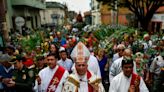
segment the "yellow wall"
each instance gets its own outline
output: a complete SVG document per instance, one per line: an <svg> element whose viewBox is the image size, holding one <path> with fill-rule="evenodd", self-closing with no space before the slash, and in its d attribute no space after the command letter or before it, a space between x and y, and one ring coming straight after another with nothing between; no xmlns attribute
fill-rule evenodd
<svg viewBox="0 0 164 92"><path fill-rule="evenodd" d="M102 24L111 24L112 23L111 20L112 16L111 18L111 11L110 7L106 5L102 5L100 10L101 14L101 18ZM126 14L131 14L133 13L126 8L119 8L118 12L119 10L118 17L118 23L123 25L127 25L128 23L127 19L126 18Z"/></svg>

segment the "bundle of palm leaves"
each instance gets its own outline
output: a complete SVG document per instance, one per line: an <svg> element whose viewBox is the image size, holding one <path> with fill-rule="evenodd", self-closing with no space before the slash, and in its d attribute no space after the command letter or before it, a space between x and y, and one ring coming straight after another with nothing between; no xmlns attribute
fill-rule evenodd
<svg viewBox="0 0 164 92"><path fill-rule="evenodd" d="M117 39L118 43L122 41L127 40L128 37L133 35L134 36L138 36L136 33L137 30L133 28L123 27L116 27L116 28L111 26L109 27L110 26L103 27L105 26L101 27L97 30L94 32L95 37L99 40L100 40L100 47L105 48L107 51L111 49L113 45L113 43L111 42L113 38Z"/></svg>
<svg viewBox="0 0 164 92"><path fill-rule="evenodd" d="M31 51L35 49L36 47L36 46L40 45L43 41L43 37L41 33L40 32L36 32L31 35L25 36L27 37L22 37L22 39L20 39L20 44L22 47L23 48L27 51Z"/></svg>

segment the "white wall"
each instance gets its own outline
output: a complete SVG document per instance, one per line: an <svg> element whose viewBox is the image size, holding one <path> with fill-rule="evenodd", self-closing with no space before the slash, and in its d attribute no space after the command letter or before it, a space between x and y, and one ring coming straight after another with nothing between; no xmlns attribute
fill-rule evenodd
<svg viewBox="0 0 164 92"><path fill-rule="evenodd" d="M101 24L101 18L100 7L98 7L99 3L95 0L93 0L91 1L91 5L92 9L91 7L92 20L92 24L94 25Z"/></svg>
<svg viewBox="0 0 164 92"><path fill-rule="evenodd" d="M164 14L154 14L153 19L152 17L152 21L161 21L162 23L162 29L164 29Z"/></svg>
<svg viewBox="0 0 164 92"><path fill-rule="evenodd" d="M65 14L64 10L58 8L54 9L56 8L48 8L50 9L41 10L40 12L41 20L41 24L52 23L54 23L53 19L51 17L52 14L57 14L61 17L62 15L64 19ZM58 23L59 24L63 24L63 19L59 18ZM55 22L56 22L56 21L55 20Z"/></svg>

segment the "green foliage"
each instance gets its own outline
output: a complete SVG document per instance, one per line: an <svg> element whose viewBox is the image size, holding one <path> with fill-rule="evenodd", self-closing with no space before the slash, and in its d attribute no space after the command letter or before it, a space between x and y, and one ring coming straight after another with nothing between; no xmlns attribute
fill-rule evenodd
<svg viewBox="0 0 164 92"><path fill-rule="evenodd" d="M95 29L97 30L93 32L93 33L98 40L103 40L107 37L109 37L115 30L107 26L101 25L103 26L99 26L99 27Z"/></svg>
<svg viewBox="0 0 164 92"><path fill-rule="evenodd" d="M73 25L76 29L77 27L79 31L82 31L82 29L85 25L85 23L83 22L78 22Z"/></svg>
<svg viewBox="0 0 164 92"><path fill-rule="evenodd" d="M95 29L97 30L95 31L94 32L95 37L99 40L105 40L107 36L109 39L115 38L117 39L120 38L118 39L122 38L124 33L126 33L130 35L134 33L135 33L136 29L132 28L130 28L122 26L117 26L119 27L115 26L103 26L105 25L101 26Z"/></svg>
<svg viewBox="0 0 164 92"><path fill-rule="evenodd" d="M20 40L20 44L22 47L23 48L27 51L31 51L35 49L36 47L36 46L40 45L43 40L42 38L43 34L42 36L40 32L35 32L34 34L24 37Z"/></svg>
<svg viewBox="0 0 164 92"><path fill-rule="evenodd" d="M113 47L113 43L111 42L113 38L116 38L118 43L119 42L126 40L124 35L127 34L125 35L131 36L135 36L135 34L137 30L137 29L125 27L123 26L101 26L97 28L94 29L97 29L93 32L95 37L99 40L100 44L101 47L106 49L108 51ZM139 35L138 38L140 38Z"/></svg>
<svg viewBox="0 0 164 92"><path fill-rule="evenodd" d="M145 52L149 55L153 55L158 52L154 49L150 48Z"/></svg>

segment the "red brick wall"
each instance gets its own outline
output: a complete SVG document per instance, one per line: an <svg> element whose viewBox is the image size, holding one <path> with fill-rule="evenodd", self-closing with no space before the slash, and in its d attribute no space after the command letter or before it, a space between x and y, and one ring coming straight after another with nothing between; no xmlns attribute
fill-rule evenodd
<svg viewBox="0 0 164 92"><path fill-rule="evenodd" d="M111 24L111 14L107 13L109 14L101 14L101 18L102 24ZM129 24L128 23L128 20L126 19L126 15L121 14L121 15L118 16L118 24L125 25Z"/></svg>
<svg viewBox="0 0 164 92"><path fill-rule="evenodd" d="M102 24L108 25L106 24L111 24L111 14L107 13L109 14L101 14L101 18Z"/></svg>

